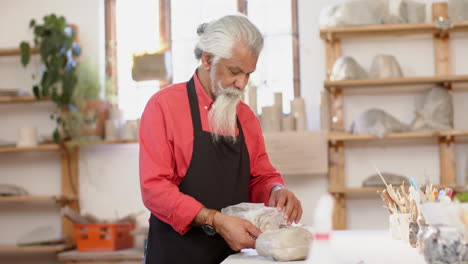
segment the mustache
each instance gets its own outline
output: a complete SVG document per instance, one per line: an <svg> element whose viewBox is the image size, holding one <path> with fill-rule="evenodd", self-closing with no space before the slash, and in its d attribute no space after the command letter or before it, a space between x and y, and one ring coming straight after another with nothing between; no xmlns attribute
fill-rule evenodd
<svg viewBox="0 0 468 264"><path fill-rule="evenodd" d="M218 84L218 89L216 89L216 91L215 96L217 97L222 95L228 97L228 98L232 98L241 97L244 93L244 91L232 86L226 87L222 87L221 84Z"/></svg>

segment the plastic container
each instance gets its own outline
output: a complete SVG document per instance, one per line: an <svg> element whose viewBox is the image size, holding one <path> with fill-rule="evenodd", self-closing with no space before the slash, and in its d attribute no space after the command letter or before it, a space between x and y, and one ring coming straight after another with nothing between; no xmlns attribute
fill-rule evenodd
<svg viewBox="0 0 468 264"><path fill-rule="evenodd" d="M77 246L78 251L111 251L120 249L131 248L134 246L134 240L131 232L135 227L135 223L126 222L122 223L89 224L75 224L74 226Z"/></svg>

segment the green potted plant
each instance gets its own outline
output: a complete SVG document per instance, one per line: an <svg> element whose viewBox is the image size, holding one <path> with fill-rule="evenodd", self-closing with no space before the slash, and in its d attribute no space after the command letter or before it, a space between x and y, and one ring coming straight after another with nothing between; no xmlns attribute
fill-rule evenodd
<svg viewBox="0 0 468 264"><path fill-rule="evenodd" d="M57 17L54 13L44 17L41 25L32 19L29 26L32 28L34 37L34 46L39 52L41 66L40 78L40 82L33 86L33 93L37 99L44 97L50 97L57 107L57 112L51 114L51 118L55 120L57 125L53 133L53 139L56 142L70 138L69 114L72 98L77 82L76 66L77 64L75 58L80 55L81 49L76 40L76 30L69 26L63 16ZM24 41L20 43L21 57L21 63L25 67L30 63L31 47L28 42Z"/></svg>

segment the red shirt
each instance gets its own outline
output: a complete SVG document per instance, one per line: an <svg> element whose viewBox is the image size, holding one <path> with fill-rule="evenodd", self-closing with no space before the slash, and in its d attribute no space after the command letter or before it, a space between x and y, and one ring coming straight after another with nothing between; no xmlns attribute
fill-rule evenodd
<svg viewBox="0 0 468 264"><path fill-rule="evenodd" d="M141 189L143 202L153 215L171 226L182 235L190 229L192 221L204 205L192 197L180 192L178 186L186 174L191 161L194 137L188 96L185 83L178 83L170 86L159 91L151 97L146 106L141 119L140 132L140 155L139 160ZM246 145L249 153L251 178L249 187L250 201L267 204L272 186L285 184L281 175L271 164L267 155L260 123L257 117L245 103L241 101L237 108L237 115L243 129ZM208 113L213 101L203 88L196 74L193 75L200 111L202 130L210 132Z"/></svg>

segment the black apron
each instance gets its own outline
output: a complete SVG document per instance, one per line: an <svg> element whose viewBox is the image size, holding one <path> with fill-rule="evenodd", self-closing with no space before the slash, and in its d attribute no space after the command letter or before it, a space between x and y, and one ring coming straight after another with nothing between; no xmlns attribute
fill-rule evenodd
<svg viewBox="0 0 468 264"><path fill-rule="evenodd" d="M194 137L192 157L188 170L179 186L180 191L194 198L208 208L219 210L225 207L249 200L250 164L248 151L245 143L243 131L238 118L237 123L239 133L235 144L227 142L223 137L217 143L213 142L211 133L202 130L199 108L193 77L187 84L187 88L194 131ZM193 227L184 235L180 235L169 225L163 222L151 214L146 254L146 264L216 264L220 263L231 254L235 253L220 235L209 236L199 227Z"/></svg>

